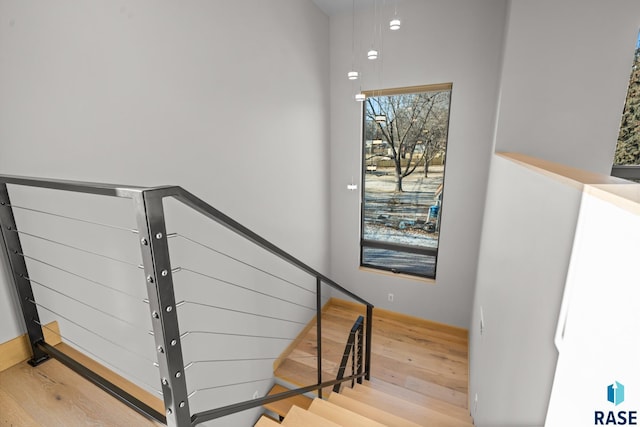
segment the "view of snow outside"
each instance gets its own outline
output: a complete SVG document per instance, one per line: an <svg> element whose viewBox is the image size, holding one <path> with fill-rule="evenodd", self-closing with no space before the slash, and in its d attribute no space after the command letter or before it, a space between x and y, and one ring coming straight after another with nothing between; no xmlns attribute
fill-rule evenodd
<svg viewBox="0 0 640 427"><path fill-rule="evenodd" d="M443 181L444 166L433 166L429 169L439 172L430 172L428 178L424 178L420 173L415 173L404 179L404 191L400 193L394 192L394 173L392 168L366 173L365 180L364 226L363 233L364 239L433 248L437 248L439 234L435 229L435 225L439 212L434 216L430 215L430 206L440 206L435 194L437 189ZM434 228L430 232L427 224L431 224Z"/></svg>
<svg viewBox="0 0 640 427"><path fill-rule="evenodd" d="M376 267L397 272L435 278L436 258L434 251L438 248L448 126L448 119L451 90L426 91L417 93L368 97L365 103L364 118L363 170L362 265ZM376 244L399 245L380 248Z"/></svg>

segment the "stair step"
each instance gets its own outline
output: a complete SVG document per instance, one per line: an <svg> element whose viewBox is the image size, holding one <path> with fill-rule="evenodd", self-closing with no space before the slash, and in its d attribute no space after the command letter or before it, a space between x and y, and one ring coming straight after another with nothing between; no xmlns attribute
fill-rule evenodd
<svg viewBox="0 0 640 427"><path fill-rule="evenodd" d="M415 391L392 384L372 377L370 381L363 381L362 386L368 387L377 390L413 403L423 407L432 409L436 411L450 416L466 422L472 423L472 419L469 413L468 409L452 404L443 400L422 394ZM361 387L357 384L356 388Z"/></svg>
<svg viewBox="0 0 640 427"><path fill-rule="evenodd" d="M279 427L282 425L270 417L266 415L263 414L258 420L254 426L255 427Z"/></svg>
<svg viewBox="0 0 640 427"><path fill-rule="evenodd" d="M275 383L280 385L291 390L304 387L316 382L312 380L310 383L304 384L299 383L290 381L280 376L275 376ZM303 394L311 399L315 399L318 395L318 390L313 390ZM326 398L332 391L333 386L323 388L323 398Z"/></svg>
<svg viewBox="0 0 640 427"><path fill-rule="evenodd" d="M346 388L342 391L343 395L388 412L395 414L401 414L402 417L420 425L425 425L443 427L467 427L471 425L468 421L463 421L443 413L416 404L366 386L360 386L354 389Z"/></svg>
<svg viewBox="0 0 640 427"><path fill-rule="evenodd" d="M342 394L332 393L329 397L329 402L369 418L380 423L390 426L397 427L419 427L419 425L413 422L370 405L366 404Z"/></svg>
<svg viewBox="0 0 640 427"><path fill-rule="evenodd" d="M312 404L312 399L303 395L297 395L292 397L267 404L262 405L268 410L273 412L282 417L286 417L289 411L294 405L306 410ZM288 391L291 390L278 384L275 384L269 392L268 395L269 396Z"/></svg>
<svg viewBox="0 0 640 427"><path fill-rule="evenodd" d="M359 414L327 401L320 399L315 399L309 408L308 411L341 425L351 427L385 427L385 425Z"/></svg>
<svg viewBox="0 0 640 427"><path fill-rule="evenodd" d="M304 387L317 382L317 369L314 361L312 366L309 363L310 358L308 354L293 352L290 357L300 357L300 360L293 360L290 358L285 359L279 367L274 373L276 380L293 385L297 387ZM335 366L335 362L331 362L323 358L323 380L328 381L336 378L337 368L335 373L326 369L331 363ZM323 389L323 397L328 396L332 392L332 387L327 387ZM317 395L317 389L310 393Z"/></svg>
<svg viewBox="0 0 640 427"><path fill-rule="evenodd" d="M303 409L297 406L293 406L285 418L281 425L291 427L339 427L341 426L320 416Z"/></svg>

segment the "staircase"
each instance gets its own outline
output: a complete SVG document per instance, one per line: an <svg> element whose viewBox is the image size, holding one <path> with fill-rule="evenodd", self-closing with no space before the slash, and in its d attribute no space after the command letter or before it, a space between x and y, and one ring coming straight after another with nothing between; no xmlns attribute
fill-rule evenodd
<svg viewBox="0 0 640 427"><path fill-rule="evenodd" d="M332 393L325 399L298 396L294 399L281 401L264 406L268 411L275 414L282 419L281 423L271 417L264 415L256 422L255 427L266 427L280 425L298 427L321 426L375 427L382 426L412 427L423 426L456 427L468 427L474 425L467 411L454 405L424 406L425 396L378 380L356 384L354 388L345 387L340 393ZM277 384L274 388L279 392L285 389Z"/></svg>
<svg viewBox="0 0 640 427"><path fill-rule="evenodd" d="M245 227L179 186L143 187L0 175L0 253L5 255L26 328L25 343L19 346L34 368L52 358L147 417L173 427L192 426L251 410L240 425L252 424L261 406L274 417L262 416L255 425L313 425L472 426L468 411L468 331L378 309L362 298ZM121 376L86 360L83 354L104 362L163 397L150 404L121 384ZM96 211L79 218L73 206L93 206L97 196L131 199L126 213L106 211L96 202ZM84 351L73 355L60 349L45 331L50 327L40 321L40 311L64 323L64 332L53 331L60 340ZM30 196L32 189L65 192L75 203L56 203L53 212L48 198ZM168 199L179 210L166 221L164 202ZM239 387L255 383L252 400ZM275 377L276 385L267 396L262 396ZM53 396L56 402L64 401L62 394ZM123 214L129 219L111 222ZM218 297L233 294L228 302ZM111 305L101 309L106 297ZM289 345L276 359L284 343Z"/></svg>
<svg viewBox="0 0 640 427"><path fill-rule="evenodd" d="M254 425L264 427L281 425L286 426L408 426L468 427L474 425L467 406L467 384L466 341L460 331L430 322L376 309L373 326L373 370L371 380L358 384L344 383L338 394L329 388L323 389L323 399L313 394L297 396L264 405L266 413ZM333 298L323 309L322 321L326 337L322 340L323 352L324 379L334 377L338 366L330 361L339 358L345 332L360 312L356 306ZM275 366L276 383L268 395L281 393L308 383L313 380L315 373L310 367L314 363L308 359L314 352L313 344L315 340L314 328L307 328L299 338L299 344ZM393 364L395 369L382 368Z"/></svg>

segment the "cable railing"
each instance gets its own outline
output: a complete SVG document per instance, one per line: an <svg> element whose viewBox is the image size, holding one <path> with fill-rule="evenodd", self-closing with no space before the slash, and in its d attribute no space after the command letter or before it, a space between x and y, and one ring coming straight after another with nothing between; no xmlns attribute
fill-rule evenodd
<svg viewBox="0 0 640 427"><path fill-rule="evenodd" d="M363 359L364 339L364 320L363 316L359 316L355 322L350 332L345 348L336 379L340 380L344 378L344 373L350 362L352 376L351 385L353 387L356 381L362 384L362 378L357 375L361 373L363 368L362 359ZM339 393L341 384L339 383L334 386L333 391Z"/></svg>
<svg viewBox="0 0 640 427"><path fill-rule="evenodd" d="M323 389L370 377L372 305L180 187L147 188L0 175L0 223L5 251L22 310L33 355L31 364L36 365L52 356L140 412L170 426L191 426L254 408L298 394L316 392L321 398ZM333 359L323 352L322 307L335 292L366 306L366 320L361 322L354 342L346 346L355 349L351 361ZM273 365L304 329L315 321L316 353L312 355L290 354L287 358L316 369L317 380L296 389L274 395L266 395L274 382ZM45 342L43 331L52 319L61 322L61 340L164 400L164 414ZM108 210L95 196L133 200L133 207L121 205L113 221ZM61 204L62 194L94 198ZM343 377L348 363L352 366L351 376ZM43 191L56 194L40 199ZM91 209L96 204L97 220Z"/></svg>

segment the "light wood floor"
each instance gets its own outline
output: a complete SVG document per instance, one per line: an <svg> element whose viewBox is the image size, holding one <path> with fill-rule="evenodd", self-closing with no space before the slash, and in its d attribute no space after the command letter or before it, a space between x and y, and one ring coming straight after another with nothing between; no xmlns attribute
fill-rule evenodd
<svg viewBox="0 0 640 427"><path fill-rule="evenodd" d="M371 385L392 395L409 399L424 407L433 408L444 414L456 414L461 417L467 416L468 348L466 331L375 309L373 331L372 378ZM53 359L33 368L24 362L0 373L0 426L41 426L45 427L106 426L149 426L160 425L143 417ZM333 301L323 313L323 380L334 380L349 330L359 313L351 305ZM308 385L316 382L316 328L310 328L275 372L277 376L299 385Z"/></svg>
<svg viewBox="0 0 640 427"><path fill-rule="evenodd" d="M149 420L95 386L55 360L49 360L34 368L24 361L0 373L0 426L32 427L141 426L157 426L162 425Z"/></svg>
<svg viewBox="0 0 640 427"><path fill-rule="evenodd" d="M372 360L372 377L442 402L447 404L466 409L468 400L468 339L466 330L455 328L376 309L374 310ZM335 379L339 363L350 329L359 313L352 304L332 300L322 315L323 338L322 342L323 366L323 380ZM290 354L275 371L276 376L297 385L309 385L316 381L316 331L315 327L309 330Z"/></svg>

